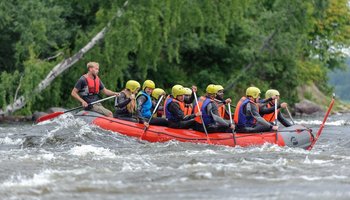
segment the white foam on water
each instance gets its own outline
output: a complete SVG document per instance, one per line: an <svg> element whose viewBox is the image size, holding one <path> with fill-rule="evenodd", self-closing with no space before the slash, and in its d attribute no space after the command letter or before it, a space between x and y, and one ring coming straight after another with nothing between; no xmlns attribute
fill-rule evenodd
<svg viewBox="0 0 350 200"><path fill-rule="evenodd" d="M322 121L320 120L296 120L295 123L297 124L301 124L306 125L304 124L311 125L321 125L322 123ZM350 123L345 120L338 120L336 121L326 121L325 125L340 126L347 125Z"/></svg>
<svg viewBox="0 0 350 200"><path fill-rule="evenodd" d="M333 160L320 160L316 159L312 160L309 159L307 155L305 159L303 162L305 164L319 165L324 166L334 166L333 162L335 161Z"/></svg>
<svg viewBox="0 0 350 200"><path fill-rule="evenodd" d="M92 155L94 159L98 160L102 158L106 158L113 159L117 157L115 154L108 149L101 147L97 147L90 145L84 145L80 146L76 146L69 150L68 153L72 155L77 156L84 157L88 155Z"/></svg>
<svg viewBox="0 0 350 200"><path fill-rule="evenodd" d="M253 176L251 177L252 179L268 181L288 181L301 179L312 182L312 181L329 180L346 180L350 177L338 175L322 176L306 176L308 175L295 176L287 175L275 177L269 177L263 176L259 175L261 176Z"/></svg>
<svg viewBox="0 0 350 200"><path fill-rule="evenodd" d="M190 169L194 168L192 169L197 169L205 167L209 165L213 165L211 164L206 164L199 162L198 162L191 164L187 163L179 166L178 169Z"/></svg>
<svg viewBox="0 0 350 200"><path fill-rule="evenodd" d="M39 173L35 174L31 177L19 175L12 176L7 180L1 183L0 182L0 186L5 187L35 187L47 185L52 184L59 180L59 179L63 179L68 176L85 174L88 173L87 167L83 169L66 170L60 171L62 170L57 170L47 169Z"/></svg>
<svg viewBox="0 0 350 200"><path fill-rule="evenodd" d="M64 113L66 114L59 115L59 116L52 119L53 120L48 120L41 122L35 125L39 125L55 124L59 124L59 127L63 128L67 128L75 125L79 125L80 126L88 124L84 121L85 120L79 118L75 118L73 114L71 113Z"/></svg>
<svg viewBox="0 0 350 200"><path fill-rule="evenodd" d="M326 180L338 180L349 179L347 178L349 177L345 176L334 175L321 177L317 176L308 176L304 175L299 177L305 180L310 181Z"/></svg>
<svg viewBox="0 0 350 200"><path fill-rule="evenodd" d="M8 137L4 137L6 138L0 138L0 144L13 145L19 145L23 143L23 139L17 138L19 139L12 139Z"/></svg>
<svg viewBox="0 0 350 200"><path fill-rule="evenodd" d="M185 154L190 156L193 155L215 155L218 153L215 151L210 149L206 149L204 150L199 150L201 151L195 150L187 150L186 149Z"/></svg>
<svg viewBox="0 0 350 200"><path fill-rule="evenodd" d="M16 187L14 186L21 187L33 187L45 185L49 184L51 182L50 178L52 174L52 171L50 170L45 170L45 171L38 174L34 174L33 177L24 177L21 175L15 176L11 176L10 179L2 183L1 185L5 187Z"/></svg>
<svg viewBox="0 0 350 200"><path fill-rule="evenodd" d="M34 160L38 161L43 160L51 161L57 158L53 155L55 154L50 153L52 154L48 154L34 155L28 155L28 154L24 156L18 157L18 159L25 160Z"/></svg>

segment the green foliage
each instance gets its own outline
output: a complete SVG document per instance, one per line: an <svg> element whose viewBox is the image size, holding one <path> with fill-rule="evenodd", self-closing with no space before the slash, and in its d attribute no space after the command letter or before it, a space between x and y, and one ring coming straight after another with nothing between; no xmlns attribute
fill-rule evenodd
<svg viewBox="0 0 350 200"><path fill-rule="evenodd" d="M350 12L346 0L287 1L281 0L249 0L245 1L235 0L220 1L204 0L132 0L123 10L121 15L116 17L118 10L122 8L124 1L108 0L103 1L91 0L82 1L74 0L46 0L30 1L21 0L0 2L0 45L4 48L0 49L1 80L7 85L2 84L1 99L0 103L3 106L13 101L13 95L21 73L23 77L23 85L19 91L19 95L25 95L29 100L25 112L55 106L73 107L77 103L70 97L70 93L77 79L86 72L86 62L95 61L100 63L100 76L107 87L113 90L121 90L127 80L134 79L143 82L146 78L154 80L157 86L170 90L171 86L179 83L186 86L197 85L202 93L207 84L214 83L234 86L226 91L226 95L239 99L246 87L253 85L258 86L263 91L272 88L280 90L284 98L292 102L297 100L296 88L302 84L317 83L323 91L330 92L326 83L328 71L343 67L344 56L340 50L350 46L349 35ZM109 22L110 25L103 41L98 44L79 61L75 66L58 78L42 94L32 95L32 91L59 60L68 57L80 49ZM44 60L62 51L63 55L53 60Z"/></svg>

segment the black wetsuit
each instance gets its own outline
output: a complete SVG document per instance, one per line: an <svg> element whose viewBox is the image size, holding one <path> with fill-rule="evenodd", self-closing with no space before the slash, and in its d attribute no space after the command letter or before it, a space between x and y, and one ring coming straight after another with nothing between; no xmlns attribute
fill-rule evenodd
<svg viewBox="0 0 350 200"><path fill-rule="evenodd" d="M180 105L176 102L173 101L168 104L167 107L168 112L170 112L174 118L175 119L170 120L170 119L168 120L169 124L168 126L172 128L176 128L183 129L193 128L194 122L195 114L193 114L185 116L183 111L180 109Z"/></svg>
<svg viewBox="0 0 350 200"><path fill-rule="evenodd" d="M270 101L269 103L271 107L269 108L268 109L267 104L260 106L260 108L259 112L261 116L275 112L275 110L274 103L273 105ZM281 112L278 112L277 117L278 121L280 122L286 127L292 126L292 125L284 116ZM277 109L280 109L281 108L280 104L278 104Z"/></svg>
<svg viewBox="0 0 350 200"><path fill-rule="evenodd" d="M242 133L247 132L245 133L254 132L267 132L272 130L273 125L265 120L263 117L261 117L256 106L251 104L250 101L249 104L248 102L244 108L243 106L243 113L247 116L251 116L256 119L256 123L253 127L236 126L236 132L240 132Z"/></svg>
<svg viewBox="0 0 350 200"><path fill-rule="evenodd" d="M137 103L137 116L139 120L140 123L148 122L149 120L149 118L147 118L143 117L141 113L142 105L147 101L147 97L143 96L145 95L141 95L136 99ZM150 122L149 121L150 125L168 126L168 120L164 118L160 117L152 117L151 121ZM153 104L152 102L152 110L154 110L155 106L154 102Z"/></svg>

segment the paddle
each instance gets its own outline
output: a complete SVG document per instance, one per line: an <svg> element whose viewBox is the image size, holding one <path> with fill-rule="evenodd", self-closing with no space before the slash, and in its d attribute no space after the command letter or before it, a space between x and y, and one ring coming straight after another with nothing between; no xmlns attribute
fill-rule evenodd
<svg viewBox="0 0 350 200"><path fill-rule="evenodd" d="M202 116L201 114L200 117L202 122L203 128L205 132L207 139L208 144L211 144L211 141L209 139L207 130ZM195 100L197 107L198 111L201 111L199 106L197 96L195 92L193 92L195 99Z"/></svg>
<svg viewBox="0 0 350 200"><path fill-rule="evenodd" d="M275 118L275 125L276 127L278 122L277 121L277 116L278 118L277 113L277 104L278 102L276 97L275 102L275 106L274 104L275 108L275 114L274 112ZM278 142L278 132L276 129L276 142Z"/></svg>
<svg viewBox="0 0 350 200"><path fill-rule="evenodd" d="M231 126L233 123L231 110L231 106L230 103L228 103L228 107L230 120ZM237 143L236 141L236 138L234 130L232 129L234 144L235 147Z"/></svg>
<svg viewBox="0 0 350 200"><path fill-rule="evenodd" d="M293 124L294 126L295 124L295 123L289 110L287 106L286 108L287 112Z"/></svg>
<svg viewBox="0 0 350 200"><path fill-rule="evenodd" d="M52 119L56 117L65 113L66 113L76 110L83 108L83 106L80 106L78 107L64 111L63 113L63 111L57 112L52 113L41 117L36 120L37 123ZM87 105L93 105L107 100L113 98L117 97L115 96L111 96L106 98L90 103L90 104Z"/></svg>
<svg viewBox="0 0 350 200"><path fill-rule="evenodd" d="M148 125L150 123L152 118L153 118L153 116L157 111L161 101L162 101L162 100L164 96L165 95L161 95L153 111L151 116L148 121ZM144 131L140 138L140 140L142 140L145 134L148 129L149 128L145 126Z"/></svg>
<svg viewBox="0 0 350 200"><path fill-rule="evenodd" d="M317 133L315 137L315 138L311 144L308 148L309 149L306 149L311 151L316 142L319 138L321 134L324 127L325 123L332 108L335 100L335 94L333 94L331 103L330 104L325 116L324 117L322 124L321 123L320 128Z"/></svg>

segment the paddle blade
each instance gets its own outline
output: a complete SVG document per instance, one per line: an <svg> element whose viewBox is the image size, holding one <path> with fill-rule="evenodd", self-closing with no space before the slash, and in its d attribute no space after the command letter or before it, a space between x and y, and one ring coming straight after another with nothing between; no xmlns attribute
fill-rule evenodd
<svg viewBox="0 0 350 200"><path fill-rule="evenodd" d="M37 122L38 123L44 121L49 120L58 116L62 114L64 114L64 112L55 112L50 114L49 114L41 117L37 119L36 123Z"/></svg>

